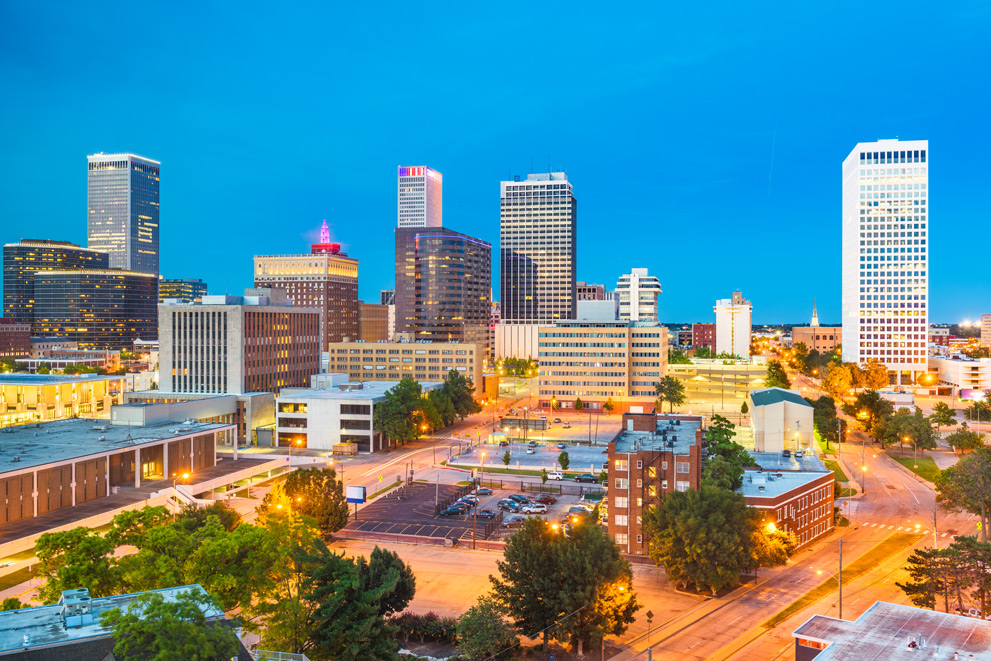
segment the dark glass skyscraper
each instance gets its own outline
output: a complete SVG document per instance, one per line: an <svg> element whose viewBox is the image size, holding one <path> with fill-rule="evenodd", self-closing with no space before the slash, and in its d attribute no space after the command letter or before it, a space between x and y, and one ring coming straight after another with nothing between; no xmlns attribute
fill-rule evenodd
<svg viewBox="0 0 991 661"><path fill-rule="evenodd" d="M107 253L86 248L64 241L38 240L23 239L18 243L6 244L3 248L3 316L27 323L33 322L35 302L35 276L37 272L58 270L107 269L109 264Z"/></svg>
<svg viewBox="0 0 991 661"><path fill-rule="evenodd" d="M415 340L472 342L484 347L488 346L488 328L491 312L491 244L439 226L435 228L396 228L396 286L395 293L396 315L395 333L412 333Z"/></svg>
<svg viewBox="0 0 991 661"><path fill-rule="evenodd" d="M108 252L110 256L110 267L155 275L159 275L159 162L131 154L101 154L88 156L88 244L90 248Z"/></svg>
<svg viewBox="0 0 991 661"><path fill-rule="evenodd" d="M200 279L169 279L159 278L159 303L169 299L177 299L185 303L189 303L198 302L203 296L207 295L207 284Z"/></svg>
<svg viewBox="0 0 991 661"><path fill-rule="evenodd" d="M136 339L153 340L158 338L157 306L158 302L157 276L114 270L78 270L74 271L45 271L36 274L34 283L35 295L33 333L47 337L62 337L78 342L80 349L130 349Z"/></svg>

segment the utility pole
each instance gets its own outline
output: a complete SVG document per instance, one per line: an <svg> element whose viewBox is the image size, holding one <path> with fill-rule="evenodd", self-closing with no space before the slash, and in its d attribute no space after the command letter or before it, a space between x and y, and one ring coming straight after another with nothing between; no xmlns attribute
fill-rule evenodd
<svg viewBox="0 0 991 661"><path fill-rule="evenodd" d="M839 619L842 619L842 600L843 596L842 589L843 584L842 581L842 570L843 566L842 561L842 556L843 540L839 539L839 570L838 574L839 592Z"/></svg>

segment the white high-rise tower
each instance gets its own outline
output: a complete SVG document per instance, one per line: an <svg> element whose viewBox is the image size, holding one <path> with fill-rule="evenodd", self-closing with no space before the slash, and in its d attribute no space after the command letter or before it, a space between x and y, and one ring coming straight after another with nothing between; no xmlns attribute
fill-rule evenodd
<svg viewBox="0 0 991 661"><path fill-rule="evenodd" d="M917 375L927 371L928 297L928 141L901 141L895 139L858 144L843 162L842 277L842 352L844 361L862 364L874 359L887 366L894 384L913 385Z"/></svg>
<svg viewBox="0 0 991 661"><path fill-rule="evenodd" d="M442 227L442 174L426 166L398 166L398 228L415 227Z"/></svg>
<svg viewBox="0 0 991 661"><path fill-rule="evenodd" d="M656 276L648 275L648 268L633 268L630 273L621 276L616 288L620 302L619 319L625 321L658 321L658 296L662 292L659 280Z"/></svg>

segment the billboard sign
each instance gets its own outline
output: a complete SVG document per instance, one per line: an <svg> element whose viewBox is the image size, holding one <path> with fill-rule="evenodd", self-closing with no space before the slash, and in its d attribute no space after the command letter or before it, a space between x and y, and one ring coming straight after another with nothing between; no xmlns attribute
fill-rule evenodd
<svg viewBox="0 0 991 661"><path fill-rule="evenodd" d="M350 503L363 504L366 500L366 488L363 486L346 486L346 502Z"/></svg>

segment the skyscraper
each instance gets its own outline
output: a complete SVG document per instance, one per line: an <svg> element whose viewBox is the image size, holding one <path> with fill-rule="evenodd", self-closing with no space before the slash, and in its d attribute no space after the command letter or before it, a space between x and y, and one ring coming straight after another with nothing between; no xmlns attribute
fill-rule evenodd
<svg viewBox="0 0 991 661"><path fill-rule="evenodd" d="M620 321L658 321L658 297L661 292L661 287L658 277L649 275L647 268L633 268L630 273L621 276L616 289L620 301L619 316Z"/></svg>
<svg viewBox="0 0 991 661"><path fill-rule="evenodd" d="M328 343L342 341L345 336L355 341L358 337L358 283L359 261L340 251L340 244L330 242L328 228L325 220L322 227L320 243L311 245L311 254L281 255L259 255L254 258L254 277L255 287L274 287L286 290L290 303L296 307L316 308L322 310L322 346L325 350Z"/></svg>
<svg viewBox="0 0 991 661"><path fill-rule="evenodd" d="M562 320L576 318L576 262L577 202L565 172L529 174L525 181L501 181L501 303L503 320Z"/></svg>
<svg viewBox="0 0 991 661"><path fill-rule="evenodd" d="M131 154L100 154L88 156L88 247L109 253L109 267L154 275L159 275L159 162Z"/></svg>
<svg viewBox="0 0 991 661"><path fill-rule="evenodd" d="M398 166L398 228L435 227L442 227L442 174L426 166Z"/></svg>
<svg viewBox="0 0 991 661"><path fill-rule="evenodd" d="M107 253L86 248L64 241L22 239L19 243L6 244L3 248L3 316L29 323L34 321L34 291L36 274L41 271L94 269L105 270L109 267L109 257Z"/></svg>
<svg viewBox="0 0 991 661"><path fill-rule="evenodd" d="M843 162L842 251L842 350L844 362L865 363L873 359L885 364L895 385L914 385L916 376L927 371L928 293L928 140L904 141L889 139L871 143L859 143Z"/></svg>
<svg viewBox="0 0 991 661"><path fill-rule="evenodd" d="M159 277L159 302L164 302L169 299L177 299L185 303L189 303L198 302L203 296L207 295L207 284L200 279L196 278L176 279L167 279Z"/></svg>
<svg viewBox="0 0 991 661"><path fill-rule="evenodd" d="M457 341L475 343L486 352L489 344L489 326L491 319L491 247L489 243L445 228L399 228L395 230L396 278L396 308L395 333L412 333L414 339L441 342Z"/></svg>

